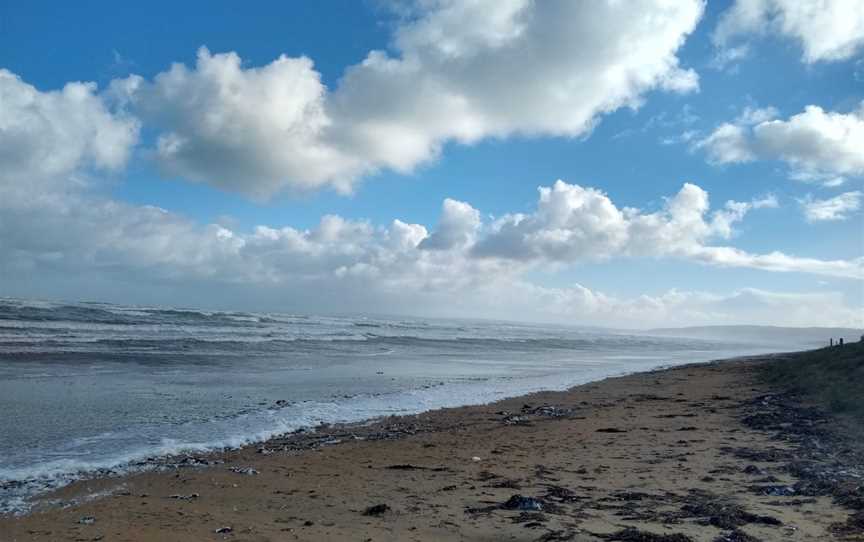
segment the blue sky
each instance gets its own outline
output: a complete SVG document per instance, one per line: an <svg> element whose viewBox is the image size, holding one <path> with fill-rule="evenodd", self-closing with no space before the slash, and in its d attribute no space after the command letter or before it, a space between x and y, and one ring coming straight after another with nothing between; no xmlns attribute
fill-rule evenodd
<svg viewBox="0 0 864 542"><path fill-rule="evenodd" d="M6 3L0 10L0 67L17 79L9 95L28 86L45 96L71 82L95 82L92 94L117 128L136 132L105 168L89 143L58 170L18 169L0 184L9 206L0 237L10 248L1 262L9 278L0 294L73 298L81 295L133 303L153 301L217 306L246 301L265 310L426 312L441 314L638 325L653 317L669 323L771 323L860 325L864 294L861 276L864 230L860 204L864 164L864 29L853 26L826 38L813 37L805 2L769 1L759 19L743 18L748 1L694 3L671 15L655 42L641 24L662 9L648 1L634 5L625 18L586 4L560 10L573 18L575 38L561 38L562 61L533 56L531 66L511 62L505 47L532 49L532 31L558 4L517 3L501 18L501 36L482 34L490 9L446 17L464 3L320 2L275 3L252 11L234 2L110 3ZM244 110L219 101L184 103L182 93L194 93L200 46L214 59L231 52L239 56L241 78L283 56L312 60L299 77L320 77L326 114L333 119L334 161L309 161L308 170L336 171L303 178L308 157L301 148L296 163L279 157L259 170L250 156L271 156L306 143L274 140L266 115L249 121L250 128L268 135L261 146L237 136L220 141L192 125L208 115L245 122ZM482 240L500 235L498 218L538 211L538 186L550 187L557 180L595 190L620 210L631 206L644 215L663 212L685 182L696 184L711 199L705 222L729 200L745 203L774 198L771 205L754 205L724 233L704 224L705 232L674 247L651 249L579 226L590 211L576 207L568 225L514 225L521 238L491 257L472 257ZM251 250L257 226L315 232L323 215L334 215L384 230L396 219L436 232L446 197L470 205L479 218L454 213L452 219L472 241L445 247L454 254L381 255L382 232L337 246L283 254L287 261L271 261L275 248ZM143 216L120 225L105 214L78 216L94 204L128 206L124 218L152 205L184 223L183 234L207 236L207 224L218 224L238 240L231 263L215 248L189 262L161 245L148 247L159 224ZM61 150L23 145L23 134L42 129L90 138L87 110L69 120L37 105L5 108L0 101L0 149L33 148L33 156L55 155ZM609 53L606 62L649 81L606 104L590 93L619 93L602 80L603 65L571 58L591 57L604 39L622 35L657 55L635 59L620 51ZM377 49L428 79L433 97L423 101L370 68L367 81L343 83L341 78ZM404 158L399 141L383 141L380 158L368 158L361 141L346 151L345 134L382 121L397 134L429 138L415 159ZM439 115L437 92L470 101L478 120L470 134L438 127L424 134L423 122L398 116ZM501 64L515 92L525 92L525 111L495 110L483 101L509 104L508 83L485 89L462 66L474 57ZM550 97L523 81L543 76L552 88L568 77L585 82L586 100L562 98L561 123L541 104ZM777 252L792 258L836 262L832 271L814 271L813 263L731 264L718 255L702 256L703 247L732 247L750 258ZM198 145L195 156L166 156L157 151L160 139L173 132ZM43 234L48 250L23 232L42 212L71 221ZM750 157L738 160L712 136L724 122L750 136L734 147ZM168 97L158 78L175 63L185 64L189 77L177 83L181 97ZM845 20L864 10L859 0L837 1L836 12L820 14L828 23ZM525 247L529 240L566 231L569 246ZM144 83L122 102L110 87L135 75ZM234 176L223 180L210 164L227 155ZM35 189L65 202L33 209ZM839 137L823 125L827 114L851 132ZM522 293L513 306L489 301L515 289ZM261 107L281 107L295 99L287 87L273 87L287 95ZM301 291L310 288L334 291L318 304ZM492 274L499 288L478 295L476 285ZM345 270L356 264L370 276L345 280ZM608 34L577 36L587 22ZM556 301L531 300L532 288L540 288ZM818 106L824 115L798 118L808 106ZM73 226L85 233L72 241L61 234ZM746 111L764 112L758 121L742 121ZM683 73L699 82L668 83ZM243 93L269 83L250 79ZM724 64L719 59L732 50L741 56ZM659 54L675 60L675 67L656 60ZM349 104L336 114L341 92ZM452 38L454 50L435 49ZM107 246L105 229L118 228ZM86 189L69 180L86 177ZM670 291L690 297L670 301ZM210 240L189 238L190 247ZM350 193L338 188L349 178Z"/></svg>

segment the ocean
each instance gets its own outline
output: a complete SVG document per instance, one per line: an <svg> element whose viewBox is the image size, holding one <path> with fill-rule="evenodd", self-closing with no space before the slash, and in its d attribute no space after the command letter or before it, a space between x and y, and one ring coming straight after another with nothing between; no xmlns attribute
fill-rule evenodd
<svg viewBox="0 0 864 542"><path fill-rule="evenodd" d="M235 447L322 423L357 422L387 415L411 414L442 407L485 403L538 390L558 390L613 375L666 366L778 350L777 345L642 336L544 324L393 317L322 316L123 306L100 303L63 303L0 299L0 513L26 512L31 497L81 477L150 468L160 457Z"/></svg>

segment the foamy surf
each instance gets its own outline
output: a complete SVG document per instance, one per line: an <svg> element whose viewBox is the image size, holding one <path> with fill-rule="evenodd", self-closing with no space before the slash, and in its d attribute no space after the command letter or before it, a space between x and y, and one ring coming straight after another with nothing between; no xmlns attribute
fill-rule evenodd
<svg viewBox="0 0 864 542"><path fill-rule="evenodd" d="M415 414L438 408L479 404L541 390L559 390L607 376L772 349L762 346L597 333L562 327L491 322L315 317L229 313L104 305L33 304L0 299L0 407L5 413L0 422L0 513L23 513L33 505L33 498L83 477L106 476L164 467L169 458L239 447L319 424L352 423L393 415Z"/></svg>

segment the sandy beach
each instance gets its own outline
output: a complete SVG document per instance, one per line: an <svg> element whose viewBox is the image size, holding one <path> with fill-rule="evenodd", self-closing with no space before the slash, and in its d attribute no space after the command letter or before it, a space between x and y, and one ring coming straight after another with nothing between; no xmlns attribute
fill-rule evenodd
<svg viewBox="0 0 864 542"><path fill-rule="evenodd" d="M844 425L762 383L757 370L770 356L693 365L608 379L562 392L538 393L485 406L448 409L357 426L335 426L287 436L241 450L180 460L160 472L78 482L48 496L53 505L43 504L27 516L0 518L0 540L136 540L159 541L214 540L252 541L301 540L586 540L654 541L864 540L861 440L845 436Z"/></svg>
<svg viewBox="0 0 864 542"><path fill-rule="evenodd" d="M84 1L0 0L0 542L436 542L440 541L523 542L864 542L864 0L598 0Z"/></svg>

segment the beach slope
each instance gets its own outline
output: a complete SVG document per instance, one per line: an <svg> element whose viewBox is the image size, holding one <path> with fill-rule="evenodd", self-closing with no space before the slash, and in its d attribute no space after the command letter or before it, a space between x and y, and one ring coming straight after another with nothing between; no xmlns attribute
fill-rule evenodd
<svg viewBox="0 0 864 542"><path fill-rule="evenodd" d="M134 540L163 541L208 540L260 541L293 540L444 540L592 541L605 540L662 542L784 540L862 540L864 536L864 494L859 443L851 426L766 377L766 366L798 359L791 354L738 359L611 378L563 392L540 393L479 407L447 409L360 426L330 427L276 439L256 447L182 461L165 471L79 482L50 495L67 506L45 506L22 518L0 518L0 540Z"/></svg>

